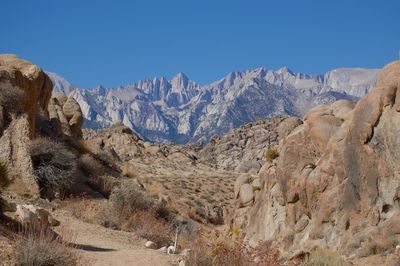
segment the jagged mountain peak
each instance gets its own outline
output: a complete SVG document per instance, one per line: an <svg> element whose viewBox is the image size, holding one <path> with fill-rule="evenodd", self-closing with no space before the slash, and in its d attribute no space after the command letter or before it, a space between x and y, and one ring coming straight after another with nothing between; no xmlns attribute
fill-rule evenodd
<svg viewBox="0 0 400 266"><path fill-rule="evenodd" d="M169 141L180 143L201 140L207 140L210 136L223 134L233 127L237 127L245 123L280 115L295 115L302 116L311 108L316 105L330 103L339 99L348 99L353 101L365 95L376 82L377 69L342 68L333 70L319 76L300 73L295 73L286 66L275 71L260 67L252 70L231 72L221 79L208 85L202 86L191 80L183 72L177 73L170 81L163 77L141 80L134 84L116 89L95 88L86 90L74 89L73 95L81 105L86 119L85 125L91 127L98 127L109 126L119 121L132 128L146 139L158 142ZM112 97L104 97L108 90Z"/></svg>
<svg viewBox="0 0 400 266"><path fill-rule="evenodd" d="M285 66L281 68L276 71L277 73L282 75L286 74L295 75L293 71L286 66Z"/></svg>
<svg viewBox="0 0 400 266"><path fill-rule="evenodd" d="M178 72L171 80L170 82L174 89L175 88L183 90L181 89L187 89L187 88L189 84L189 79L184 73L180 72Z"/></svg>

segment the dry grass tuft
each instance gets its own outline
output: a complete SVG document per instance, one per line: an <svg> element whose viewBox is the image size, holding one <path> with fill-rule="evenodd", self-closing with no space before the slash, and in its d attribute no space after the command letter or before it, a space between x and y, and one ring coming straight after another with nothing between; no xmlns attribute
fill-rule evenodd
<svg viewBox="0 0 400 266"><path fill-rule="evenodd" d="M267 161L271 162L273 160L279 156L279 154L277 150L276 149L272 149L270 148L265 150L265 154L264 154Z"/></svg>
<svg viewBox="0 0 400 266"><path fill-rule="evenodd" d="M127 224L124 225L124 229L135 232L141 237L150 240L154 242L159 246L168 246L173 244L174 231L172 226L162 219L157 217L150 211L139 210L134 213Z"/></svg>
<svg viewBox="0 0 400 266"><path fill-rule="evenodd" d="M316 248L315 250L311 252L307 260L307 265L314 266L348 266L349 264L344 261L341 257L340 254L332 250L320 248Z"/></svg>
<svg viewBox="0 0 400 266"><path fill-rule="evenodd" d="M153 202L146 198L145 195L132 185L124 184L114 189L110 197L110 200L116 212L122 217L129 217L133 215L136 211L141 210L150 210L153 206Z"/></svg>
<svg viewBox="0 0 400 266"><path fill-rule="evenodd" d="M260 242L258 247L251 249L244 244L243 239L233 240L234 239L218 236L210 236L201 231L197 235L193 241L185 241L192 244L190 247L191 251L186 259L187 265L200 266L212 266L216 265L221 266L229 266L233 265L238 266L247 266L251 265L258 266L276 266L280 265L278 261L279 257L279 252L271 247L271 242Z"/></svg>
<svg viewBox="0 0 400 266"><path fill-rule="evenodd" d="M210 266L214 265L223 266L229 266L233 265L238 266L245 266L252 265L252 262L246 248L239 242L228 239L211 238L204 235L200 232L196 239L192 242L191 251L188 256L186 262L188 265L199 266Z"/></svg>
<svg viewBox="0 0 400 266"><path fill-rule="evenodd" d="M72 249L71 245L67 243L57 235L49 228L43 228L39 229L24 229L22 233L16 237L15 259L18 265L29 266L55 265L60 266L72 266L77 265L79 257L76 251Z"/></svg>
<svg viewBox="0 0 400 266"><path fill-rule="evenodd" d="M88 223L97 224L109 228L116 229L120 229L120 224L121 222L118 215L113 211L112 207L107 201L101 200L92 200L84 198L69 198L63 202L63 208L69 212L70 212L72 216L78 219Z"/></svg>

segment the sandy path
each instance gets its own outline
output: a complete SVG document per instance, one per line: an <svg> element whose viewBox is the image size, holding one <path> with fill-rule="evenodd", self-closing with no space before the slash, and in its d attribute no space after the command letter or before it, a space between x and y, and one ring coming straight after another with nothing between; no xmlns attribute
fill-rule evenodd
<svg viewBox="0 0 400 266"><path fill-rule="evenodd" d="M79 252L82 256L82 264L87 265L106 266L104 265L122 266L126 265L149 266L164 266L177 265L177 256L173 255L168 255L159 251L147 249L144 246L145 240L139 238L131 233L108 229L101 226L85 223L74 218L70 217L60 213L56 217L61 221L61 225L57 230L62 236L71 231L75 238L74 242L78 245Z"/></svg>

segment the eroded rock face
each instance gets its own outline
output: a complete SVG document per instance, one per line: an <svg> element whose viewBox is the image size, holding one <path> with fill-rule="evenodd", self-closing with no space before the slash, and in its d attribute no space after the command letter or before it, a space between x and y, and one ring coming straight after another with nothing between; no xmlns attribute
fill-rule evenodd
<svg viewBox="0 0 400 266"><path fill-rule="evenodd" d="M317 246L333 248L348 256L363 257L378 253L392 253L400 240L400 176L399 172L400 144L400 61L388 65L381 71L377 85L353 107L352 102L340 101L312 109L306 117L304 124L299 126L288 136L281 141L278 149L280 156L272 162L264 164L259 173L262 189L255 198L254 204L246 210L238 209L235 214L234 223L241 228L245 228L246 237L253 246L261 240L274 240L286 256L292 256L301 252L306 252Z"/></svg>
<svg viewBox="0 0 400 266"><path fill-rule="evenodd" d="M26 185L27 193L38 195L39 188L34 180L32 163L30 157L28 148L30 140L35 136L35 117L39 114L47 118L47 105L51 96L52 84L50 80L39 67L14 55L0 55L0 88L3 92L1 97L12 97L9 99L2 99L0 109L0 156L7 161L10 168L10 174L12 179L18 179L23 181Z"/></svg>
<svg viewBox="0 0 400 266"><path fill-rule="evenodd" d="M19 111L27 114L31 133L34 134L35 122L35 117L37 113L47 114L47 106L51 96L52 88L52 83L48 76L37 66L25 60L20 59L16 55L2 54L0 57L0 86L5 87L11 90L19 89L25 92L22 99L20 99L22 103Z"/></svg>

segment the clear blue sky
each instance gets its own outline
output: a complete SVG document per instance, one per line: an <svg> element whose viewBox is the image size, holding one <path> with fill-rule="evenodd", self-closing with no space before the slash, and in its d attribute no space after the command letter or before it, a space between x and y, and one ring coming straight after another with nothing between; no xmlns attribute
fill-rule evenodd
<svg viewBox="0 0 400 266"><path fill-rule="evenodd" d="M88 88L99 84L106 86L117 86L133 82L147 77L162 76L169 78L179 71L186 73L190 78L203 84L219 79L230 71L247 69L263 66L274 69L286 66L297 72L320 73L338 67L380 67L396 58L400 47L400 0L285 0L265 1L259 0L180 0L105 1L75 0L5 0L1 2L0 31L0 53L15 53L39 65L44 69L58 73L75 85Z"/></svg>

